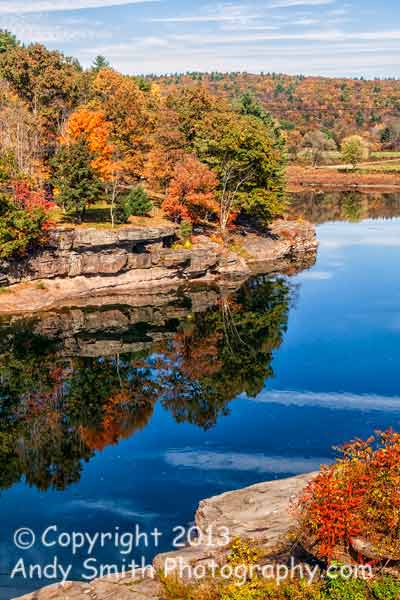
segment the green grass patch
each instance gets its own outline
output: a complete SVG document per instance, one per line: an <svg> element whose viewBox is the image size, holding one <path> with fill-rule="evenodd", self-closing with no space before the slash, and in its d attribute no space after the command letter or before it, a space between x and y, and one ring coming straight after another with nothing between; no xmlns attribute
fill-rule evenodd
<svg viewBox="0 0 400 600"><path fill-rule="evenodd" d="M165 600L398 600L400 596L400 582L392 577L380 576L369 580L361 579L345 579L340 577L322 580L312 583L301 579L284 582L279 585L274 581L257 578L240 585L236 582L209 580L191 584L185 584L175 579L164 580L164 594Z"/></svg>
<svg viewBox="0 0 400 600"><path fill-rule="evenodd" d="M396 174L400 173L400 162L395 162L391 163L387 163L379 165L364 166L356 170L358 172L368 174L378 173L379 174Z"/></svg>
<svg viewBox="0 0 400 600"><path fill-rule="evenodd" d="M339 172L353 173L366 174L396 174L400 173L400 162L395 161L387 163L380 164L373 164L369 165L365 164L355 169L349 168L345 166L337 168Z"/></svg>
<svg viewBox="0 0 400 600"><path fill-rule="evenodd" d="M380 151L376 152L372 152L370 156L371 159L382 160L386 160L400 158L400 151Z"/></svg>
<svg viewBox="0 0 400 600"><path fill-rule="evenodd" d="M112 226L111 225L110 206L102 202L101 203L97 203L87 207L85 215L82 222L83 224ZM63 215L63 221L69 223L76 223L76 220L74 219L74 215Z"/></svg>
<svg viewBox="0 0 400 600"><path fill-rule="evenodd" d="M229 555L227 553L225 566L231 566L230 575L217 571L194 582L186 582L174 576L164 576L160 572L160 578L164 588L162 596L166 600L400 600L400 582L398 578L384 575L380 572L375 574L371 568L361 569L333 561L326 570L314 566L312 578L309 571L303 570L304 575L300 576L298 571L292 573L288 567L284 567L285 577L282 573L281 566L273 561L268 562L268 572L258 571L255 567L265 563L267 557L263 555L262 547L248 540L246 541L237 538L231 543Z"/></svg>
<svg viewBox="0 0 400 600"><path fill-rule="evenodd" d="M103 202L99 202L88 207L84 218L81 225L86 225L98 227L111 228L110 206ZM59 225L65 224L72 225L78 225L74 215L72 214L65 214L60 207L55 207L50 213L50 217L52 221Z"/></svg>

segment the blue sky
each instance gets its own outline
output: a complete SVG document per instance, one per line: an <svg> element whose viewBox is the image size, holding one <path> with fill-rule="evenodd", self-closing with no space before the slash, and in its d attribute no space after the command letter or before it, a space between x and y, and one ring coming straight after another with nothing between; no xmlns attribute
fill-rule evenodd
<svg viewBox="0 0 400 600"><path fill-rule="evenodd" d="M87 67L97 54L105 54L115 68L127 73L160 73L191 70L246 70L251 72L270 71L338 76L400 76L400 0L276 0L232 0L217 2L204 0L0 0L0 27L13 30L23 42L38 41L77 57Z"/></svg>

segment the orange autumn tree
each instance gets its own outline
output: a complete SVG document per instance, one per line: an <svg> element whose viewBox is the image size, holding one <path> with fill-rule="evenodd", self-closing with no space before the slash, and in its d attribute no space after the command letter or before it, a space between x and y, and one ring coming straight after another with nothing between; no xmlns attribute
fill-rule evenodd
<svg viewBox="0 0 400 600"><path fill-rule="evenodd" d="M102 69L97 75L93 83L93 106L103 113L107 122L111 123L113 139L119 150L123 155L127 171L133 180L139 180L143 174L144 165L150 146L150 136L155 126L156 112L153 108L157 102L157 90L149 94L142 92L133 77L126 76L109 69Z"/></svg>
<svg viewBox="0 0 400 600"><path fill-rule="evenodd" d="M158 110L153 112L156 116L156 121L153 132L149 139L149 150L146 156L143 173L150 187L154 190L160 192L165 193L174 174L174 170L177 164L182 161L187 153L190 152L181 124L179 115L168 98L159 98Z"/></svg>
<svg viewBox="0 0 400 600"><path fill-rule="evenodd" d="M212 215L216 215L218 211L218 204L216 200L216 190L218 183L217 177L207 166L202 163L194 156L188 155L179 163L175 167L174 174L169 186L166 199L164 201L162 207L166 214L177 221L187 220L195 223L203 219L207 219Z"/></svg>
<svg viewBox="0 0 400 600"><path fill-rule="evenodd" d="M127 159L112 139L112 124L107 120L104 112L99 110L93 110L82 108L72 114L67 123L65 131L61 141L63 143L77 142L83 139L87 144L94 157L92 163L93 169L104 183L109 197L111 220L113 227L115 220L114 211L117 199L123 185L128 167Z"/></svg>
<svg viewBox="0 0 400 600"><path fill-rule="evenodd" d="M105 120L105 112L83 108L72 113L66 125L65 131L61 139L62 144L74 143L84 139L94 156L92 165L97 174L104 180L109 179L112 169L113 155L115 151L115 145L110 141L111 133L111 124Z"/></svg>
<svg viewBox="0 0 400 600"><path fill-rule="evenodd" d="M176 161L175 156L171 156L161 144L154 143L153 147L148 152L143 174L150 188L155 192L164 193L169 183L174 172L174 168Z"/></svg>

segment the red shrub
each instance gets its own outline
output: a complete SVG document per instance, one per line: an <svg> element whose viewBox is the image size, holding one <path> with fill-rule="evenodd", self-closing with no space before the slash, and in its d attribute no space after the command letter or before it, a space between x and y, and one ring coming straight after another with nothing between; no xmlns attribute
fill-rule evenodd
<svg viewBox="0 0 400 600"><path fill-rule="evenodd" d="M341 448L344 457L331 466L322 468L321 472L308 486L299 501L300 521L303 532L315 545L317 552L322 558L331 559L350 547L352 538L360 535L372 544L378 557L389 556L400 560L400 434L390 431L378 434L378 439L371 438L366 441L357 440Z"/></svg>
<svg viewBox="0 0 400 600"><path fill-rule="evenodd" d="M47 212L56 205L48 200L44 192L32 190L28 182L24 181L16 181L13 183L14 193L14 200L18 207L31 211L35 209L40 209Z"/></svg>

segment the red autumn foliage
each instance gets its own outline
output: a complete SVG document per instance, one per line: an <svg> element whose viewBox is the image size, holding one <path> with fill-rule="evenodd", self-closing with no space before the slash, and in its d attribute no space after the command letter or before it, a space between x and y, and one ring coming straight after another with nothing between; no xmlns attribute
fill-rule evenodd
<svg viewBox="0 0 400 600"><path fill-rule="evenodd" d="M135 399L139 409L135 412L131 412L129 408L133 401L130 391L126 389L122 389L111 396L108 399L104 407L103 419L100 428L94 428L82 426L79 428L82 440L90 449L100 451L104 450L107 446L116 444L122 439L127 439L132 436L134 432L143 428L147 424L149 419L153 412L153 402L144 397L141 402L137 396Z"/></svg>
<svg viewBox="0 0 400 600"><path fill-rule="evenodd" d="M171 218L177 221L187 220L195 223L203 219L207 219L211 214L215 215L218 211L218 205L215 195L215 191L218 183L215 175L207 166L202 163L194 156L187 156L181 162L176 165L173 178L169 186L167 196L162 206L165 213Z"/></svg>
<svg viewBox="0 0 400 600"><path fill-rule="evenodd" d="M215 333L204 338L200 338L195 335L195 330L191 331L182 331L176 334L171 344L170 348L164 351L164 357L172 364L178 365L182 373L189 379L194 380L213 376L221 369L222 364L218 357L218 345L221 340L221 334ZM161 368L165 368L165 364L163 365L161 360L160 364Z"/></svg>
<svg viewBox="0 0 400 600"><path fill-rule="evenodd" d="M372 544L377 557L392 557L397 560L400 558L399 544L400 538L400 434L390 431L378 433L378 440L372 437L365 441L357 440L346 445L341 450L344 457L331 466L324 467L316 478L311 481L299 501L301 527L305 536L312 540L320 557L329 560L338 557L352 546L352 538L361 536Z"/></svg>
<svg viewBox="0 0 400 600"><path fill-rule="evenodd" d="M14 199L15 204L24 209L31 211L37 209L43 210L46 213L56 205L47 199L45 193L42 191L33 190L27 181L16 181L13 183Z"/></svg>
<svg viewBox="0 0 400 600"><path fill-rule="evenodd" d="M174 221L176 222L187 221L192 221L191 215L189 209L183 204L176 199L168 195L166 199L162 202L162 208L166 215Z"/></svg>

